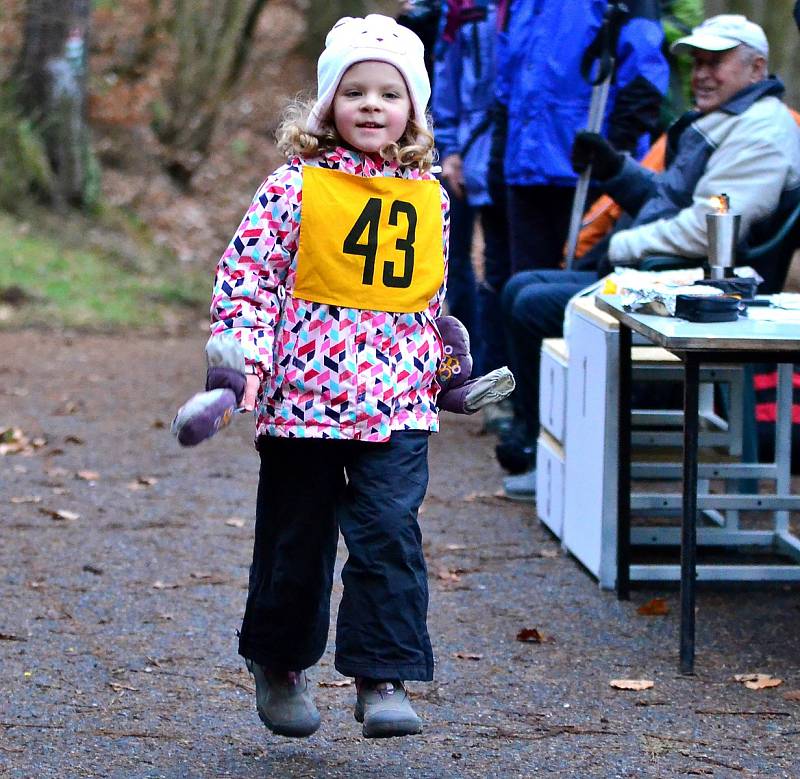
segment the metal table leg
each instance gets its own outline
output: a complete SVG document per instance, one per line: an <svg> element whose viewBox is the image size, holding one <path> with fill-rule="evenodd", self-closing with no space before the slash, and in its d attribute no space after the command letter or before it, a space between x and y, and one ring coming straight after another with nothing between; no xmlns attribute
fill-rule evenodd
<svg viewBox="0 0 800 779"><path fill-rule="evenodd" d="M699 425L698 416L699 374L699 356L691 353L684 353L684 430L683 453L683 511L681 531L680 638L680 658L679 669L681 674L693 674L695 649L695 598L698 452Z"/></svg>
<svg viewBox="0 0 800 779"><path fill-rule="evenodd" d="M620 322L619 339L618 461L617 506L617 595L619 600L628 600L630 596L630 523L631 469L631 329Z"/></svg>

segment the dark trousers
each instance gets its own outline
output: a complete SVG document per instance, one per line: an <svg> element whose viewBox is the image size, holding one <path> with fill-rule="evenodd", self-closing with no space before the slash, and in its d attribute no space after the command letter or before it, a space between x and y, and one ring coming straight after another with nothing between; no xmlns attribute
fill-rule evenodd
<svg viewBox="0 0 800 779"><path fill-rule="evenodd" d="M543 338L562 336L565 308L571 297L597 280L596 271L539 270L514 274L503 289L502 303L511 368L516 380L516 388L512 396L515 419L527 439L533 443L539 431L539 382L540 352Z"/></svg>
<svg viewBox="0 0 800 779"><path fill-rule="evenodd" d="M484 240L484 278L478 289L478 306L480 329L480 338L477 346L473 347L473 352L477 350L480 355L480 363L481 372L487 372L508 364L500 299L501 293L510 276L510 264L508 226L505 198L505 187L492 190L492 203L479 209ZM478 371L473 369L473 375L478 375Z"/></svg>
<svg viewBox="0 0 800 779"><path fill-rule="evenodd" d="M297 670L315 665L325 650L329 629L331 592L339 529L347 545L348 557L342 572L343 594L337 620L335 666L344 676L429 681L433 676L433 656L427 629L428 583L417 516L428 482L427 450L429 434L425 431L396 431L387 443L263 437L258 440L261 463L256 512L255 540L247 603L239 641L239 654L269 668Z"/></svg>
<svg viewBox="0 0 800 779"><path fill-rule="evenodd" d="M545 185L531 186L514 186L507 188L507 202L510 242L511 272L559 267L563 258L563 251L567 236L575 187Z"/></svg>

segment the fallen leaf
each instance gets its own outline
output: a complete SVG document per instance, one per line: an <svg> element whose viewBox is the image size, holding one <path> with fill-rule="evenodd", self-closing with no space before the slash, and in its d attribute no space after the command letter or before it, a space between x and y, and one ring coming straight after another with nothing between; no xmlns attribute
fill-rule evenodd
<svg viewBox="0 0 800 779"><path fill-rule="evenodd" d="M98 472L87 470L77 471L76 478L87 481L95 481L99 480L100 476Z"/></svg>
<svg viewBox="0 0 800 779"><path fill-rule="evenodd" d="M135 480L127 484L128 489L134 491L141 490L147 487L155 485L159 479L152 477L144 477L140 476Z"/></svg>
<svg viewBox="0 0 800 779"><path fill-rule="evenodd" d="M160 580L156 580L152 585L153 588L159 590L179 588L177 587L181 586L177 583L166 583Z"/></svg>
<svg viewBox="0 0 800 779"><path fill-rule="evenodd" d="M28 453L32 453L33 449L29 438L23 432L20 428L12 427L0 428L0 457L9 454Z"/></svg>
<svg viewBox="0 0 800 779"><path fill-rule="evenodd" d="M125 685L115 682L109 682L108 684L115 692L130 691L139 691L139 688L131 686Z"/></svg>
<svg viewBox="0 0 800 779"><path fill-rule="evenodd" d="M549 558L551 559L559 557L559 552L555 549L541 549L538 553L540 557L545 558Z"/></svg>
<svg viewBox="0 0 800 779"><path fill-rule="evenodd" d="M82 409L84 405L83 401L64 400L62 404L52 411L53 415L61 416L75 414Z"/></svg>
<svg viewBox="0 0 800 779"><path fill-rule="evenodd" d="M639 691L649 689L654 687L654 683L652 680L640 679L614 679L609 682L610 686L616 689Z"/></svg>
<svg viewBox="0 0 800 779"><path fill-rule="evenodd" d="M166 424L163 420L157 419L152 423L152 427L156 429L162 429L166 428Z"/></svg>
<svg viewBox="0 0 800 779"><path fill-rule="evenodd" d="M225 525L238 528L242 528L245 524L245 520L241 518L234 517L225 521Z"/></svg>
<svg viewBox="0 0 800 779"><path fill-rule="evenodd" d="M10 498L10 502L13 504L19 504L38 503L43 499L39 496L35 496L15 496Z"/></svg>
<svg viewBox="0 0 800 779"><path fill-rule="evenodd" d="M480 654L461 652L457 652L453 654L453 658L460 659L476 661L482 659L482 655Z"/></svg>
<svg viewBox="0 0 800 779"><path fill-rule="evenodd" d="M74 521L80 518L80 514L66 510L56 510L40 507L39 511L44 514L51 517L52 519L59 520Z"/></svg>
<svg viewBox="0 0 800 779"><path fill-rule="evenodd" d="M89 564L85 564L81 569L85 572L91 573L98 576L104 573L103 569L93 565Z"/></svg>
<svg viewBox="0 0 800 779"><path fill-rule="evenodd" d="M319 681L318 684L319 687L328 688L343 688L352 686L354 682L352 679L342 679L344 680L326 681Z"/></svg>
<svg viewBox="0 0 800 779"><path fill-rule="evenodd" d="M64 440L68 443L72 443L78 445L84 445L85 441L77 435L71 434L66 436Z"/></svg>
<svg viewBox="0 0 800 779"><path fill-rule="evenodd" d="M783 680L772 677L770 674L754 673L747 673L745 674L738 674L734 675L734 680L744 684L747 688L755 690L774 687L781 685Z"/></svg>
<svg viewBox="0 0 800 779"><path fill-rule="evenodd" d="M448 544L447 546L446 544L446 549L450 551L458 551L466 549L467 548L463 545L457 544Z"/></svg>
<svg viewBox="0 0 800 779"><path fill-rule="evenodd" d="M439 580L457 582L461 581L461 577L455 572L448 569L441 569L436 572L436 576Z"/></svg>
<svg viewBox="0 0 800 779"><path fill-rule="evenodd" d="M796 702L800 702L800 690L791 690L793 691L788 691L784 693L783 698L788 701Z"/></svg>
<svg viewBox="0 0 800 779"><path fill-rule="evenodd" d="M781 679L775 678L768 675L759 675L759 679L744 682L744 686L752 690L758 690L780 686L783 682Z"/></svg>
<svg viewBox="0 0 800 779"><path fill-rule="evenodd" d="M516 636L516 641L531 643L542 643L543 637L541 633L535 628L526 628L519 631Z"/></svg>
<svg viewBox="0 0 800 779"><path fill-rule="evenodd" d="M28 639L14 634L4 633L0 633L0 641L26 642Z"/></svg>
<svg viewBox="0 0 800 779"><path fill-rule="evenodd" d="M670 609L665 599L657 597L650 600L643 604L637 609L637 614L645 616L664 616L669 614Z"/></svg>

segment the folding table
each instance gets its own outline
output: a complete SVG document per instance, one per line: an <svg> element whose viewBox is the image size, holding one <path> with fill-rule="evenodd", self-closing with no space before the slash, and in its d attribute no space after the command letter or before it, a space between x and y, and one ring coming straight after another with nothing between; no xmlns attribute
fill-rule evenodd
<svg viewBox="0 0 800 779"><path fill-rule="evenodd" d="M618 296L598 295L596 305L619 321L619 449L617 539L617 592L620 599L628 599L630 582L631 406L631 333L635 332L679 357L683 364L684 382L683 407L683 483L680 543L680 673L693 674L695 649L695 593L698 508L758 509L775 511L775 528L767 532L771 545L800 560L800 541L789 529L789 509L800 509L800 497L790 493L790 463L792 398L791 363L800 362L800 317L785 322L743 318L727 323L693 323L678 318L632 313L625 310ZM774 494L708 495L698 507L698 414L699 368L702 363L760 363L778 363L780 367L775 463L766 465L745 463L722 466L728 475L746 479L769 478L775 481ZM774 580L767 566L737 566L741 571L720 578L743 581ZM759 535L763 544L764 531L742 531L730 545L747 545L749 533Z"/></svg>

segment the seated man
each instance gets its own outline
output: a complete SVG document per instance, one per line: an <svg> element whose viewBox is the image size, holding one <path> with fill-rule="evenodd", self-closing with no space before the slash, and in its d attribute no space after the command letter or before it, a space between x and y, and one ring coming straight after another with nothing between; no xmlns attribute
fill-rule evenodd
<svg viewBox="0 0 800 779"><path fill-rule="evenodd" d="M531 500L535 490L535 441L539 428L538 407L539 356L542 338L561 336L566 304L572 296L618 265L635 266L645 255L668 254L699 258L707 255L706 215L710 196L728 193L733 210L742 214L740 237L744 241L751 226L777 210L783 193L800 186L800 133L788 109L779 100L785 88L777 78L767 75L768 44L762 28L739 15L720 15L709 19L672 45L673 50L686 49L693 59L692 84L696 108L678 119L668 131L666 170L660 174L645 169L626 156L615 151L599 134L579 132L573 147L572 164L579 172L591 164L594 181L624 208L629 219L621 219L612 235L582 257L575 271L550 270L522 272L513 276L504 288L502 305L511 352L510 361L517 383L514 433L498 444L497 455L502 466L516 475L504 480L507 495Z"/></svg>

